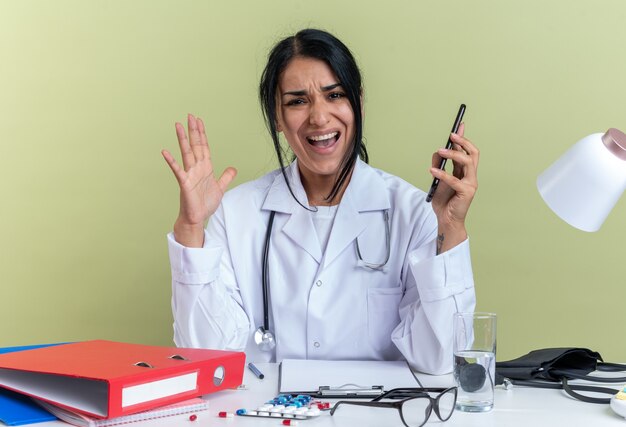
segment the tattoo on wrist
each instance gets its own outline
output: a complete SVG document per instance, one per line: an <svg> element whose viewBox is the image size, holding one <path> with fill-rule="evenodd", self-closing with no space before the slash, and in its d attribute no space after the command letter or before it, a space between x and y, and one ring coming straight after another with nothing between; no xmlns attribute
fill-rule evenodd
<svg viewBox="0 0 626 427"><path fill-rule="evenodd" d="M436 255L440 255L444 240L445 237L443 233L437 235Z"/></svg>

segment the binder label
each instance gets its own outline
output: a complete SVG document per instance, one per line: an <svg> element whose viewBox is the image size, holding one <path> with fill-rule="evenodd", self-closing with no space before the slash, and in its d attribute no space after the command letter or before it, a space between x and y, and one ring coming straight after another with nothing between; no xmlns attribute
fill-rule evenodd
<svg viewBox="0 0 626 427"><path fill-rule="evenodd" d="M186 374L136 385L127 386L122 389L122 408L126 407L178 394L197 390L197 382L198 372L194 372Z"/></svg>

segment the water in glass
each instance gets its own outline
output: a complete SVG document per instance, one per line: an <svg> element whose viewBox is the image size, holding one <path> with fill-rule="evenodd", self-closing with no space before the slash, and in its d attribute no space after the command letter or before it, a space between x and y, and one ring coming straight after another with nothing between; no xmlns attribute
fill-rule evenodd
<svg viewBox="0 0 626 427"><path fill-rule="evenodd" d="M495 354L492 352L470 350L468 351L460 351L454 354L454 374L456 382L459 386L456 407L462 411L471 412L483 412L491 410L493 406L493 397L495 370Z"/></svg>

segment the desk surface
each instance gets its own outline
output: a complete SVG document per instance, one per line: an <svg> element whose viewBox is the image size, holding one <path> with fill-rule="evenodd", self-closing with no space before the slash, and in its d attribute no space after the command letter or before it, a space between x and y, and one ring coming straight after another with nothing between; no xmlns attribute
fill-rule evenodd
<svg viewBox="0 0 626 427"><path fill-rule="evenodd" d="M608 405L600 405L581 402L571 398L561 390L552 390L517 387L507 391L501 387L496 387L494 409L486 413L464 413L456 410L450 420L442 424L433 413L426 426L437 425L443 427L465 426L470 427L513 427L542 426L593 427L597 426L608 427L615 426L626 427L626 420L613 412ZM278 394L278 364L257 364L265 376L265 380L258 380L247 368L244 379L247 390L228 390L206 396L210 403L210 410L197 413L197 420L193 422L189 421L189 414L129 424L133 427L169 427L178 426L197 427L272 426L277 427L281 425L281 420L249 417L236 417L229 419L218 418L217 413L221 411L235 412L239 408L254 409ZM396 410L353 407L349 411L347 406L345 411L337 411L332 418L328 412L323 412L320 417L299 422L300 427L353 427L404 427ZM441 386L446 382L452 383L451 377L444 378L418 375L424 386ZM60 427L69 425L59 421L33 425L39 427Z"/></svg>

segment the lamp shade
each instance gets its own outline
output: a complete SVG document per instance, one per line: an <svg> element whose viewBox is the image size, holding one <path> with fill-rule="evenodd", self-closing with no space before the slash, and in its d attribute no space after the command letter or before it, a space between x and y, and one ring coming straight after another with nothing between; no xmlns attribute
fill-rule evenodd
<svg viewBox="0 0 626 427"><path fill-rule="evenodd" d="M617 129L611 128L605 133L592 134L580 140L539 176L536 182L539 192L547 204L558 216L571 225L581 230L590 232L598 230L621 195L626 187L626 135Z"/></svg>

